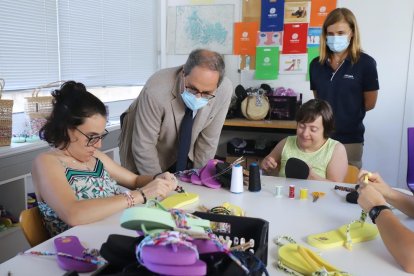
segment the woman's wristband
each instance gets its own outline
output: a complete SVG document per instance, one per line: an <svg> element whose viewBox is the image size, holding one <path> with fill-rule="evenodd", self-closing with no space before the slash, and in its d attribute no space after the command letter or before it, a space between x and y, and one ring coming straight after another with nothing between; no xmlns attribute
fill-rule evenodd
<svg viewBox="0 0 414 276"><path fill-rule="evenodd" d="M147 198L144 192L139 188L136 190L139 191L141 194L143 198L143 204L146 204L147 200Z"/></svg>
<svg viewBox="0 0 414 276"><path fill-rule="evenodd" d="M135 201L133 196L130 191L125 191L121 194L127 199L127 208L131 208L131 207L135 206Z"/></svg>

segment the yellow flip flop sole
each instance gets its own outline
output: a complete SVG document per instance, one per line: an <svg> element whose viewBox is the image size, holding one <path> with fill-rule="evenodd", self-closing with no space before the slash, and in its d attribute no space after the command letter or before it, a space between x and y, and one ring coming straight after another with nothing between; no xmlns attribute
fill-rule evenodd
<svg viewBox="0 0 414 276"><path fill-rule="evenodd" d="M340 270L333 266L328 263L311 250L305 247L301 246L297 244L285 244L279 248L278 252L279 260L283 266L295 271L301 274L306 275L311 275L318 271L337 272L337 275L341 275Z"/></svg>
<svg viewBox="0 0 414 276"><path fill-rule="evenodd" d="M343 246L346 244L347 240L346 233L346 229L348 225L343 225L337 229L330 231L322 233L310 235L307 237L307 241L310 245L318 248L325 249L333 248ZM372 240L376 238L378 234L378 230L375 224L367 223L356 222L350 225L350 235L353 243L357 243Z"/></svg>
<svg viewBox="0 0 414 276"><path fill-rule="evenodd" d="M177 193L175 194L170 196L164 199L161 203L165 208L169 209L174 208L174 209L181 208L187 205L197 202L199 199L199 195L194 193Z"/></svg>

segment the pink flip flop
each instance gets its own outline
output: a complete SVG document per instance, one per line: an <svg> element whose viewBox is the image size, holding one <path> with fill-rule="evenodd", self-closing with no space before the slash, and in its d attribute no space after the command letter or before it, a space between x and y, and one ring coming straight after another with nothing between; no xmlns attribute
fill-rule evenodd
<svg viewBox="0 0 414 276"><path fill-rule="evenodd" d="M76 257L88 259L88 258L92 261L93 257L86 257L84 253L85 248L81 244L79 240L76 236L65 236L54 239L54 243L57 253L62 253L67 254L71 257L60 256L58 254L57 259L58 265L63 269L68 271L73 270L80 272L89 272L93 271L97 269L97 265L95 264L84 261L73 259L72 257Z"/></svg>
<svg viewBox="0 0 414 276"><path fill-rule="evenodd" d="M211 253L220 252L221 251L219 247L216 244L216 243L211 240L203 239L195 239L191 242L197 247L197 252L198 250L199 254L207 254Z"/></svg>
<svg viewBox="0 0 414 276"><path fill-rule="evenodd" d="M166 265L190 265L194 264L197 260L197 253L193 250L183 245L173 245L168 245L163 246L151 245L147 245L142 248L141 257L145 266L148 263Z"/></svg>
<svg viewBox="0 0 414 276"><path fill-rule="evenodd" d="M195 264L189 265L165 265L150 263L145 263L145 267L151 271L162 275L181 276L197 276L206 275L207 273L207 266L205 262L200 260L196 260Z"/></svg>
<svg viewBox="0 0 414 276"><path fill-rule="evenodd" d="M191 183L197 185L202 185L202 180L201 182L200 176L194 173L194 174L191 175Z"/></svg>
<svg viewBox="0 0 414 276"><path fill-rule="evenodd" d="M223 163L223 161L215 159L210 159L204 168L200 171L200 176L202 184L210 188L217 189L221 187L221 183L214 177L212 177L216 175L216 164L219 163Z"/></svg>

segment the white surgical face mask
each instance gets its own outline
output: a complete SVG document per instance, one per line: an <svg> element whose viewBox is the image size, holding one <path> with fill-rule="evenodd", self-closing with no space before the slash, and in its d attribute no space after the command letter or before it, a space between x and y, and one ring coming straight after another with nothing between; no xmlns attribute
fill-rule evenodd
<svg viewBox="0 0 414 276"><path fill-rule="evenodd" d="M192 110L195 111L204 107L208 103L208 99L200 97L198 99L194 94L190 93L187 89L185 89L181 96L186 106Z"/></svg>
<svg viewBox="0 0 414 276"><path fill-rule="evenodd" d="M338 36L327 36L327 45L332 52L338 53L342 52L348 48L350 42L348 39L348 35L342 35Z"/></svg>

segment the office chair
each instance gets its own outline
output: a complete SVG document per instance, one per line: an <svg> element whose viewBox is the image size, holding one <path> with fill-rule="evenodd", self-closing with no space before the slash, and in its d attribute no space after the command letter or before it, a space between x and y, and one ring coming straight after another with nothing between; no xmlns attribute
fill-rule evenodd
<svg viewBox="0 0 414 276"><path fill-rule="evenodd" d="M343 182L346 183L352 184L356 184L358 180L358 177L359 171L358 167L352 165L348 165L348 169L347 174Z"/></svg>
<svg viewBox="0 0 414 276"><path fill-rule="evenodd" d="M50 238L50 236L43 223L42 217L40 211L38 207L34 207L29 209L24 210L20 213L20 217L19 219L21 228L26 239L32 248L33 247L45 241Z"/></svg>
<svg viewBox="0 0 414 276"><path fill-rule="evenodd" d="M409 127L408 130L408 141L407 139L408 152L407 157L408 155L407 162L407 185L410 190L414 193L414 127Z"/></svg>

